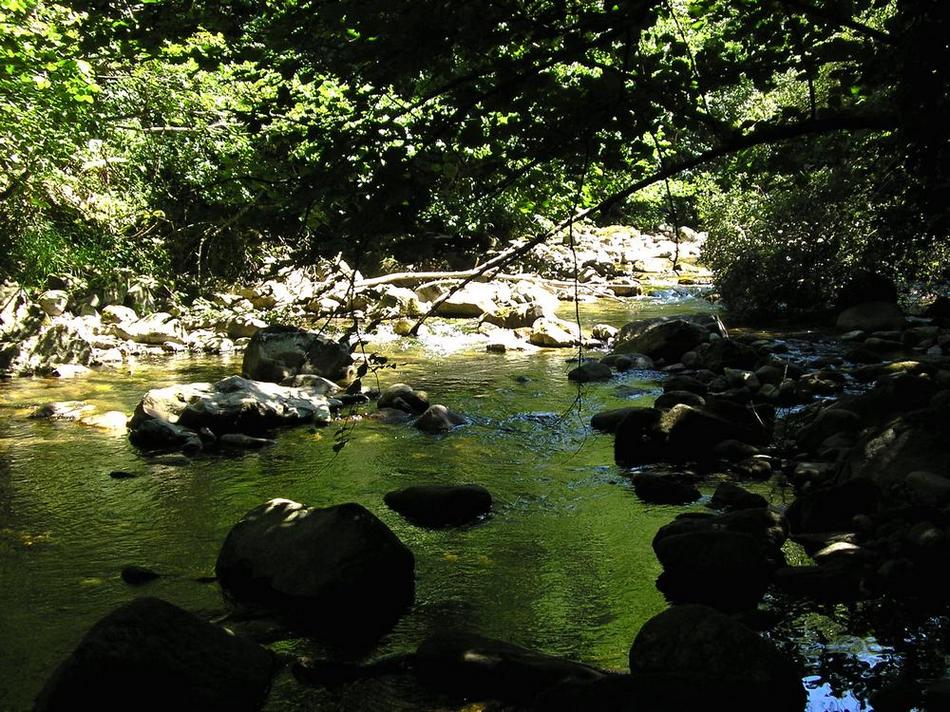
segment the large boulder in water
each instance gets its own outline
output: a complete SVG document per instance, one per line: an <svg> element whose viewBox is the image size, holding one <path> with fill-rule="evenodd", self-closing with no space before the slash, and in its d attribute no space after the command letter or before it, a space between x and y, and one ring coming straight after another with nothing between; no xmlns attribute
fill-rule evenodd
<svg viewBox="0 0 950 712"><path fill-rule="evenodd" d="M414 556L387 526L362 506L351 503L321 509L308 507L286 499L273 499L252 510L229 532L217 560L216 572L223 591L237 602L276 610L286 619L325 640L359 641L372 638L387 631L410 605L414 597Z"/></svg>
<svg viewBox="0 0 950 712"><path fill-rule="evenodd" d="M71 655L57 668L37 698L34 709L38 712L85 709L108 710L225 710L251 711L260 709L267 694L274 665L272 654L254 643L231 634L169 603L153 598L139 598L117 609L98 622L87 632Z"/></svg>
<svg viewBox="0 0 950 712"><path fill-rule="evenodd" d="M548 655L508 643L472 634L460 633L440 633L427 638L417 649L414 666L417 675L422 683L431 688L456 697L478 700L494 699L510 703L528 704L543 692L568 681L588 681L604 679L605 673L588 666Z"/></svg>
<svg viewBox="0 0 950 712"><path fill-rule="evenodd" d="M802 671L773 645L745 626L709 607L697 605L685 605L672 607L649 620L638 633L630 650L630 669L645 700L651 700L651 710L717 709L743 711L773 710L777 712L800 712L804 707L806 695L802 683Z"/></svg>
<svg viewBox="0 0 950 712"><path fill-rule="evenodd" d="M275 325L258 330L251 339L244 354L242 369L244 377L253 380L277 383L299 374L315 374L337 382L348 376L353 359L348 348L319 334L294 327Z"/></svg>
<svg viewBox="0 0 950 712"><path fill-rule="evenodd" d="M641 353L653 359L662 359L667 362L675 362L686 352L692 350L708 339L710 331L693 322L681 319L661 320L647 320L626 325L619 334L612 353Z"/></svg>
<svg viewBox="0 0 950 712"><path fill-rule="evenodd" d="M657 584L659 589L674 603L701 603L726 611L739 611L755 607L766 591L771 573L771 562L762 546L751 535L727 530L696 531L654 538L653 548L664 570Z"/></svg>
<svg viewBox="0 0 950 712"><path fill-rule="evenodd" d="M326 389L318 384L315 388L280 386L272 383L253 381L237 376L231 376L212 384L202 383L180 384L148 391L137 406L129 422L130 440L139 447L176 447L176 440L197 438L197 432L206 428L218 436L228 433L260 434L275 426L287 426L305 422L327 423L331 416L327 397L322 392Z"/></svg>

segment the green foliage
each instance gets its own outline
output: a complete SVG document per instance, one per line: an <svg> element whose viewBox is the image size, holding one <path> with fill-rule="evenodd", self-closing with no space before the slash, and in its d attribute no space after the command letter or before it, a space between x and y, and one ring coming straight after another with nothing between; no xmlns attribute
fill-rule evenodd
<svg viewBox="0 0 950 712"><path fill-rule="evenodd" d="M0 260L2 271L39 281L46 270L134 270L191 281L241 278L271 249L292 249L299 259L342 251L351 258L394 255L412 263L443 252L477 252L605 200L601 221L631 221L646 229L674 221L711 227L710 259L733 306L745 312L806 309L821 304L850 265L873 264L903 274L936 275L933 260L923 259L946 234L947 96L946 8L935 0L859 0L845 4L708 0L648 0L541 2L412 0L403 4L372 0L209 3L179 0L61 5L32 0L0 0L0 229L12 247ZM735 144L752 132L870 116L890 117L889 130L752 147L619 200L610 198L630 184L697 155Z"/></svg>

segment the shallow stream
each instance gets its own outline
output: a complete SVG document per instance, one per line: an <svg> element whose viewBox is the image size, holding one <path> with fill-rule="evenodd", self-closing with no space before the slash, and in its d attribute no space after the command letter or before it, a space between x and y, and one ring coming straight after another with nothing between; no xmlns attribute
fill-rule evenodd
<svg viewBox="0 0 950 712"><path fill-rule="evenodd" d="M184 381L213 380L240 370L240 360L179 358L71 381L23 379L0 384L0 710L26 710L48 674L94 621L136 595L159 596L187 609L211 615L225 608L216 584L195 581L211 574L226 531L247 511L271 497L284 497L320 507L355 500L377 514L416 553L417 602L372 656L411 651L430 631L459 627L610 669L626 670L629 646L642 623L667 606L654 584L660 569L650 545L656 530L686 508L643 504L613 460L611 438L590 432L589 415L606 408L649 403L661 390L657 372L627 372L606 383L577 388L566 379L571 351L489 354L457 333L434 326L436 337L382 343L377 349L398 366L379 372L381 386L403 380L470 418L471 423L442 438L370 420L348 421L347 443L338 454L332 451L337 423L321 430L303 427L280 433L275 446L230 457L143 457L122 434L112 435L71 423L51 423L26 419L36 404L81 398L104 410L131 411L146 389ZM494 515L484 523L462 530L430 531L411 526L382 503L384 492L413 484L471 482L485 485L495 497ZM709 303L668 294L650 300L582 305L582 321L621 325L635 318L711 310ZM387 709L373 700L344 702L321 691L301 688L285 675L276 684L266 709ZM859 709L859 700L849 691L832 692L818 672L808 678L812 709ZM143 565L166 575L145 587L131 588L118 577L125 564ZM888 658L888 650L859 637L848 658L871 667ZM309 652L306 641L279 644L282 651ZM814 626L826 640L835 626L823 617ZM112 480L111 470L133 471L135 479Z"/></svg>

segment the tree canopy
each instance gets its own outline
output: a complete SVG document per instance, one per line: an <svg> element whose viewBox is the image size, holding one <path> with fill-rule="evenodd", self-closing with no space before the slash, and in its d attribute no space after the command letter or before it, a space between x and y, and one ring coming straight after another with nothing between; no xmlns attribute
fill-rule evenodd
<svg viewBox="0 0 950 712"><path fill-rule="evenodd" d="M0 1L0 144L1 229L11 244L2 270L39 279L45 272L85 264L187 275L197 279L239 276L266 246L287 246L302 260L320 252L394 256L410 262L443 250L475 254L489 243L537 233L583 209L597 220L698 225L711 231L709 258L732 305L750 312L814 307L847 269L864 265L910 279L944 279L949 188L947 147L950 10L938 0L752 0L486 1L276 0L228 3L170 0L57 4L28 0ZM773 289L789 297L776 301L762 291Z"/></svg>

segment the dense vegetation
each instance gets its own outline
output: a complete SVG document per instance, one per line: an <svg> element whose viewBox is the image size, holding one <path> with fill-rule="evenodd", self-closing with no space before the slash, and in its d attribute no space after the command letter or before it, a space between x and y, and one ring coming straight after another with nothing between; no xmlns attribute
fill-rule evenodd
<svg viewBox="0 0 950 712"><path fill-rule="evenodd" d="M537 232L583 208L603 222L691 224L710 231L708 257L729 305L743 314L765 316L820 308L851 269L865 266L910 284L938 284L947 277L950 97L950 10L939 0L538 0L473 0L467 3L297 0L222 3L176 0L66 2L0 0L0 268L0 275L40 284L50 272L134 271L196 284L246 274L266 252L278 249L300 260L341 250L370 269L385 256L416 263L438 253L474 256L487 244Z"/></svg>

